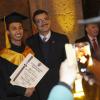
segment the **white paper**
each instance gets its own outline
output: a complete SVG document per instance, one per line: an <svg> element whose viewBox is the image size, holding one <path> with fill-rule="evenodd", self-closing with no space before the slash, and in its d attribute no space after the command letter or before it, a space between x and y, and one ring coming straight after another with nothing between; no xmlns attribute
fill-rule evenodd
<svg viewBox="0 0 100 100"><path fill-rule="evenodd" d="M67 60L75 65L77 69L77 73L78 71L79 73L78 66L76 55L75 45L73 44L65 44L65 48L67 59Z"/></svg>
<svg viewBox="0 0 100 100"><path fill-rule="evenodd" d="M28 54L28 55L24 60L15 71L10 77L11 79L11 84L14 85L15 85L27 88L35 87L42 78L47 72L49 69L48 67L47 67L41 62L31 54Z"/></svg>

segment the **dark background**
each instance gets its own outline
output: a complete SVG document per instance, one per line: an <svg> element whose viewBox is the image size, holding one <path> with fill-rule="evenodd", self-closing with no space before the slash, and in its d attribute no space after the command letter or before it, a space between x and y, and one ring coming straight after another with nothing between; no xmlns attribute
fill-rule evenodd
<svg viewBox="0 0 100 100"><path fill-rule="evenodd" d="M88 18L94 17L99 15L100 17L100 0L82 0L83 8L83 14L85 19Z"/></svg>

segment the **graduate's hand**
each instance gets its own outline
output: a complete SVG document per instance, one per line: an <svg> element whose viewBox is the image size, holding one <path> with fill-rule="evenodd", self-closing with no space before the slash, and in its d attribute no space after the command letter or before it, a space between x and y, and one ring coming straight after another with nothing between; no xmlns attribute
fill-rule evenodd
<svg viewBox="0 0 100 100"><path fill-rule="evenodd" d="M25 92L25 96L28 97L32 96L32 95L35 90L35 88L27 88Z"/></svg>
<svg viewBox="0 0 100 100"><path fill-rule="evenodd" d="M60 81L65 83L69 85L70 87L72 85L76 77L77 71L77 67L73 64L70 62L72 61L68 62L67 58L64 62L63 61L60 67L60 80L59 78Z"/></svg>

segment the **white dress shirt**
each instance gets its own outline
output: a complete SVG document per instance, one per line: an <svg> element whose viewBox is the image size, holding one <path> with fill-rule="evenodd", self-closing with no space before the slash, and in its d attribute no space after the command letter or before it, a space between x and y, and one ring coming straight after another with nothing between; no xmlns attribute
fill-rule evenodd
<svg viewBox="0 0 100 100"><path fill-rule="evenodd" d="M93 47L93 40L94 38L97 44L98 47L99 45L98 44L97 37L92 38L92 37L88 35L88 37Z"/></svg>
<svg viewBox="0 0 100 100"><path fill-rule="evenodd" d="M40 33L39 35L42 40L45 38L46 38L45 42L46 42L50 39L51 35L51 31L50 30L46 36L45 34L45 36Z"/></svg>

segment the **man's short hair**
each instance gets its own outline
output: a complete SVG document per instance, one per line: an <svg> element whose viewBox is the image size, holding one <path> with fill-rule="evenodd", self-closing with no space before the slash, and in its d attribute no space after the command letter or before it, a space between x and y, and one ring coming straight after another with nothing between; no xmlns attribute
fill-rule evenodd
<svg viewBox="0 0 100 100"><path fill-rule="evenodd" d="M45 13L47 16L48 14L48 12L44 10L40 9L36 10L33 14L33 21L35 24L35 16L37 16L37 15Z"/></svg>

